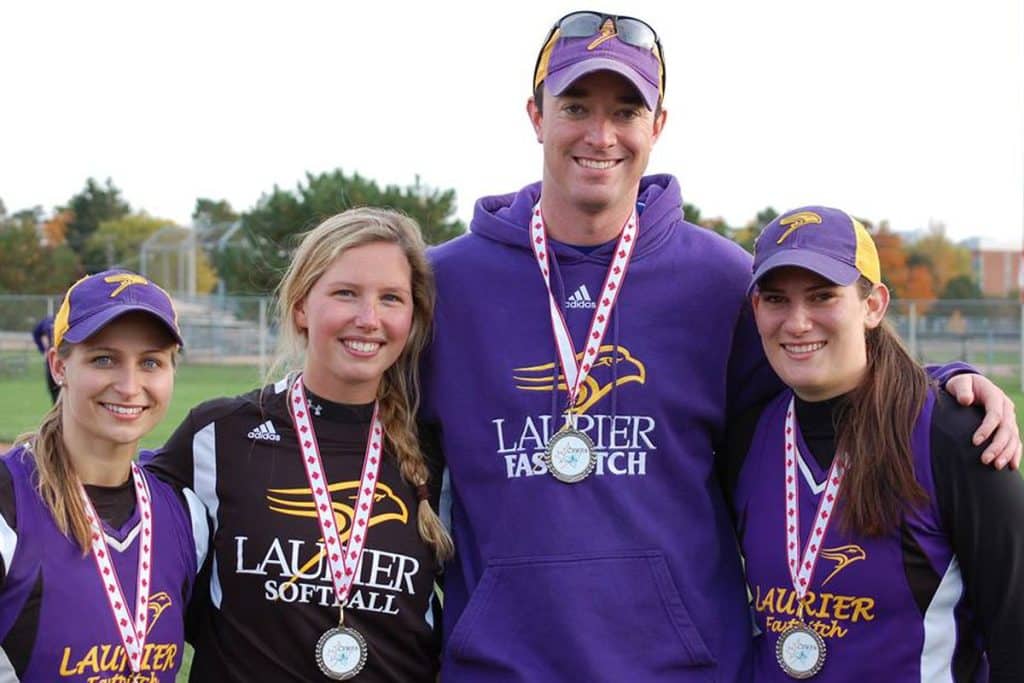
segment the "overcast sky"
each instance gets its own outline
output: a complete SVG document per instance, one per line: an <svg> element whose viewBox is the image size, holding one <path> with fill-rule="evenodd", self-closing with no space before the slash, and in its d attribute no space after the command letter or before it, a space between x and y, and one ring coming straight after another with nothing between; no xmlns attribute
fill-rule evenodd
<svg viewBox="0 0 1024 683"><path fill-rule="evenodd" d="M187 225L196 197L227 198L237 210L248 209L275 184L291 189L307 172L340 168L387 183L411 184L417 174L430 186L457 189L460 217L468 221L476 197L511 191L540 177L541 155L524 111L537 50L552 22L568 10L590 8L558 0L391 2L128 2L6 2L0 5L0 196L10 212L38 204L49 210L81 189L87 177L112 178L132 206ZM1024 4L1018 0L698 1L652 2L633 0L594 7L641 16L657 28L667 56L667 127L653 154L649 171L674 173L682 183L684 199L739 226L768 204L780 210L810 203L830 204L875 221L887 218L897 230L912 230L941 220L955 239L978 235L1016 247L1024 228Z"/></svg>

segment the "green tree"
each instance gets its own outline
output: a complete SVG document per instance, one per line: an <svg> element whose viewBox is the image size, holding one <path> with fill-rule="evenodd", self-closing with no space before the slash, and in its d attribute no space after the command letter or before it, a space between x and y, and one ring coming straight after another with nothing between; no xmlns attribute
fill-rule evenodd
<svg viewBox="0 0 1024 683"><path fill-rule="evenodd" d="M971 276L971 255L967 248L957 245L947 238L944 225L937 223L930 225L928 234L909 247L908 265L924 265L930 270L934 283L935 291L942 292L949 280L961 275Z"/></svg>
<svg viewBox="0 0 1024 683"><path fill-rule="evenodd" d="M958 300L965 299L979 299L984 297L977 283L971 275L959 275L947 281L944 288L938 297L941 299Z"/></svg>
<svg viewBox="0 0 1024 683"><path fill-rule="evenodd" d="M696 225L701 223L701 212L699 208L692 204L684 202L683 207L683 216L685 221Z"/></svg>
<svg viewBox="0 0 1024 683"><path fill-rule="evenodd" d="M114 186L112 181L109 177L104 185L100 185L94 178L89 178L83 190L71 198L65 208L72 210L73 216L67 226L66 242L77 253L82 254L91 235L97 231L102 222L114 220L129 214L131 210L129 204L121 199L120 190ZM94 263L86 259L84 264L87 270L99 270L106 264L104 260Z"/></svg>
<svg viewBox="0 0 1024 683"><path fill-rule="evenodd" d="M79 273L78 261L74 253L65 245L50 247L43 246L34 220L29 220L24 211L0 222L0 293L60 293L75 280Z"/></svg>
<svg viewBox="0 0 1024 683"><path fill-rule="evenodd" d="M313 227L323 219L351 207L376 206L391 208L408 214L420 224L426 241L432 244L443 242L464 232L464 225L455 218L455 190L437 190L424 185L418 176L412 185L404 187L390 185L383 188L356 173L348 176L339 169L317 175L307 173L305 181L299 183L294 191L283 190L276 186L269 194L263 195L255 207L242 215L242 227L237 239L214 253L215 267L229 293L268 293L275 287L286 266L298 234Z"/></svg>
<svg viewBox="0 0 1024 683"><path fill-rule="evenodd" d="M139 251L143 242L162 227L173 224L168 220L150 216L143 211L100 222L98 227L85 242L83 257L92 270L100 270L117 266L139 271Z"/></svg>

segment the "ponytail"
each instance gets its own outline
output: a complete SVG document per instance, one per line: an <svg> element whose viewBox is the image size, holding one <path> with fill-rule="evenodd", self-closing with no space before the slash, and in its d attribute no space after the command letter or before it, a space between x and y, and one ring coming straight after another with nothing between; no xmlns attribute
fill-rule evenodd
<svg viewBox="0 0 1024 683"><path fill-rule="evenodd" d="M860 385L849 394L837 419L836 452L846 454L846 472L844 476L840 522L844 530L870 536L886 535L896 529L906 511L927 501L927 495L915 476L911 437L930 388L930 380L923 369L911 356L889 324L883 320L876 328L866 330L867 369ZM857 286L863 300L871 293L871 283L862 277Z"/></svg>
<svg viewBox="0 0 1024 683"><path fill-rule="evenodd" d="M44 416L36 432L24 434L18 437L17 442L26 442L35 462L38 492L50 512L59 531L80 546L84 556L91 548L91 529L81 495L80 481L71 464L70 458L63 440L62 417L63 389L54 404Z"/></svg>

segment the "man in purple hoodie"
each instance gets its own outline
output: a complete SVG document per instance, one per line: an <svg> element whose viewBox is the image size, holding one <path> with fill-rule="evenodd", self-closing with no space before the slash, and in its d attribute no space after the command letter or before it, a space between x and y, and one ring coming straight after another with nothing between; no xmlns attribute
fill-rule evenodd
<svg viewBox="0 0 1024 683"><path fill-rule="evenodd" d="M443 678L450 681L744 681L750 674L751 620L732 524L715 471L714 455L732 418L782 388L766 362L746 301L751 259L738 245L683 220L679 183L670 175L643 176L651 150L665 126L663 55L653 28L637 19L577 11L559 20L539 54L528 112L544 152L543 181L508 195L479 200L469 233L432 251L438 284L435 336L424 366L423 417L437 428L449 467L452 528L458 552L445 577ZM999 398L995 412L1008 414L995 451L1012 460L1020 449L1012 413ZM992 432L999 414L984 426Z"/></svg>

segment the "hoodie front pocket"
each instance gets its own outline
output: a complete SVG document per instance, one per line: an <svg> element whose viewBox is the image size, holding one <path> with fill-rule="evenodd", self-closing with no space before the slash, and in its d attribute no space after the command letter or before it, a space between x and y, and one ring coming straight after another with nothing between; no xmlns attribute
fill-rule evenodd
<svg viewBox="0 0 1024 683"><path fill-rule="evenodd" d="M534 680L643 680L687 671L686 680L702 680L693 669L707 667L707 680L712 680L714 660L692 620L660 550L501 559L490 561L449 639L450 654L456 667L467 666L467 671L515 671Z"/></svg>

